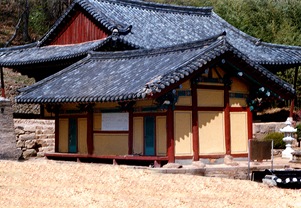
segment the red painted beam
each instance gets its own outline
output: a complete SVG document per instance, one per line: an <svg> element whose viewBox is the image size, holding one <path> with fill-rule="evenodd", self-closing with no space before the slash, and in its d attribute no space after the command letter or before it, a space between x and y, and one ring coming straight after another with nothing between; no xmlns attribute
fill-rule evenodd
<svg viewBox="0 0 301 208"><path fill-rule="evenodd" d="M252 126L253 122L253 118L252 113L249 107L247 110L248 129L248 139L252 139L253 137L253 124Z"/></svg>
<svg viewBox="0 0 301 208"><path fill-rule="evenodd" d="M127 160L150 161L167 161L168 159L167 157L151 156L141 156L123 155L91 155L87 154L69 153L45 153L45 156L51 158L82 158L101 159L108 159L123 160Z"/></svg>
<svg viewBox="0 0 301 208"><path fill-rule="evenodd" d="M168 162L170 163L174 163L175 161L175 148L174 131L174 113L171 106L170 105L167 111L167 120L166 118L167 124L166 123L167 129L167 148Z"/></svg>
<svg viewBox="0 0 301 208"><path fill-rule="evenodd" d="M199 159L199 138L198 121L198 115L197 92L197 88L195 84L192 84L191 88L192 98L192 128L193 146L193 161L198 161Z"/></svg>
<svg viewBox="0 0 301 208"><path fill-rule="evenodd" d="M229 88L225 88L224 93L224 110L225 128L225 138L226 150L226 154L229 155L231 154L231 137L230 120L230 112L229 95Z"/></svg>
<svg viewBox="0 0 301 208"><path fill-rule="evenodd" d="M91 109L88 110L87 119L87 144L88 154L91 155L92 155L94 150L93 137L93 110Z"/></svg>
<svg viewBox="0 0 301 208"><path fill-rule="evenodd" d="M59 152L59 113L57 112L55 112L55 152Z"/></svg>
<svg viewBox="0 0 301 208"><path fill-rule="evenodd" d="M129 112L129 125L128 140L128 153L129 155L133 154L133 112L131 109Z"/></svg>
<svg viewBox="0 0 301 208"><path fill-rule="evenodd" d="M5 98L6 97L5 92L4 80L3 71L3 67L0 67L1 79L1 96Z"/></svg>

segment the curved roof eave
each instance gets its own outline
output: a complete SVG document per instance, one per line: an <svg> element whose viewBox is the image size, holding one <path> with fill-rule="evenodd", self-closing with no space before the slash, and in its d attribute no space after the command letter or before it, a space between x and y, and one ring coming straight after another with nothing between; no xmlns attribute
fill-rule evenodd
<svg viewBox="0 0 301 208"><path fill-rule="evenodd" d="M38 42L34 42L32 43L26 44L24 45L14 46L2 48L0 48L0 54L3 53L3 54L11 52L16 50L27 49L35 47L38 45Z"/></svg>
<svg viewBox="0 0 301 208"><path fill-rule="evenodd" d="M261 65L288 65L301 64L301 48L300 46L296 46L280 44L270 43L262 41L258 38L252 36L238 29L222 18L217 14L213 11L212 16L217 19L224 25L226 33L227 32L230 36L231 32L239 35L240 36L249 44L256 50L257 48L257 55L259 52L261 56L259 56L256 58L252 57L251 52L249 53L243 49L241 49L241 52L245 54L253 61ZM265 55L266 54L261 55L263 52L268 53L272 53L276 51L277 49L279 54L280 53L286 54L287 59L280 59L276 57L272 60ZM230 40L231 44L236 45L234 41L238 41L234 39ZM246 50L248 50L248 47L246 47Z"/></svg>
<svg viewBox="0 0 301 208"><path fill-rule="evenodd" d="M44 63L49 62L53 62L70 59L87 55L89 51L97 50L107 43L107 42L111 40L111 36L104 39L76 44L65 45L64 47L55 45L40 47L23 48L17 47L13 50L9 50L1 56L1 51L0 54L0 66L7 67L11 67L27 65ZM23 50L27 48L29 50Z"/></svg>
<svg viewBox="0 0 301 208"><path fill-rule="evenodd" d="M225 37L221 37L211 42L198 42L165 48L148 50L144 49L132 51L114 52L93 52L84 59L69 67L33 85L22 90L20 96L17 97L17 102L49 103L72 102L101 102L124 101L141 99L155 94L160 93L164 90L176 85L180 81L190 76L198 70L205 67L214 60L229 51L236 57L248 64L248 67L255 71L256 75L264 77L266 81L265 85L272 84L276 86L277 92L294 95L294 91L290 85L280 79L263 67L251 61L243 54L226 41ZM75 88L66 89L60 85L62 84L70 86L72 82ZM149 71L144 71L146 65ZM59 94L55 93L56 89L59 90ZM252 76L252 71L248 73ZM49 91L49 95L44 91Z"/></svg>

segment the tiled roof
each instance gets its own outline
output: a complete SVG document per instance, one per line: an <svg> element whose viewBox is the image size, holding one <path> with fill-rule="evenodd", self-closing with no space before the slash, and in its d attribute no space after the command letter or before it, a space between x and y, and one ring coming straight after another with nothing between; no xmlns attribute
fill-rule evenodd
<svg viewBox="0 0 301 208"><path fill-rule="evenodd" d="M51 61L56 61L68 59L76 57L83 56L87 55L88 51L97 49L103 45L109 39L104 39L102 40L94 41L77 44L67 45L62 46L58 45L53 45L41 47L36 47L36 45L29 47L21 47L9 48L0 50L0 65L8 67L11 66L16 66L21 65L41 63Z"/></svg>
<svg viewBox="0 0 301 208"><path fill-rule="evenodd" d="M256 63L269 67L289 67L301 65L301 47L274 44L262 42L258 39L248 35L234 27L220 17L209 7L197 7L179 6L146 2L135 0L75 0L72 4L62 16L44 36L37 44L38 48L31 51L32 56L25 58L23 64L33 61L44 60L45 56L39 56L39 47L43 48L51 38L59 33L62 25L69 21L71 16L75 13L75 10L81 10L89 14L98 22L109 31L113 32L114 29L118 29L120 40L134 48L148 49L171 46L205 39L213 36L219 34L224 31L227 33L228 40L231 44ZM9 59L12 67L14 62L19 63L24 59L19 59L19 56L13 54L11 58L5 57ZM0 65L5 62L0 50ZM74 50L70 50L71 56ZM17 53L22 55L22 51Z"/></svg>
<svg viewBox="0 0 301 208"><path fill-rule="evenodd" d="M73 5L79 5L110 31L116 28L121 31L125 30L131 26L130 32L125 35L121 34L121 38L128 43L146 49L171 46L177 44L185 43L205 39L218 34L224 31L227 33L229 43L230 43L255 62L264 65L297 65L301 63L301 47L288 46L284 45L273 44L262 42L258 39L248 35L234 27L217 15L211 8L205 7L199 7L178 6L145 2L134 0L75 0ZM59 20L50 32L60 23Z"/></svg>
<svg viewBox="0 0 301 208"><path fill-rule="evenodd" d="M263 85L267 88L273 87L274 92L286 96L291 96L295 94L294 90L290 85L283 81L263 67L253 62L227 42L224 36L207 40L158 49L147 49L119 52L93 52L84 59L49 77L29 87L22 89L20 95L15 99L19 103L35 103L94 102L103 102L133 100L142 99L156 94L175 86L192 75L202 71L210 65L223 59L226 54L236 58L239 61L244 63L243 71L247 76L259 81L264 79Z"/></svg>

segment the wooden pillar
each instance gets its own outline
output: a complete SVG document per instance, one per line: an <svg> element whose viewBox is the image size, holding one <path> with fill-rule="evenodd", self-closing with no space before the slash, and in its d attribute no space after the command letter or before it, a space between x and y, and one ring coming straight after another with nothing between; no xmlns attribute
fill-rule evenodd
<svg viewBox="0 0 301 208"><path fill-rule="evenodd" d="M289 117L293 117L293 113L295 104L295 99L292 99L291 102L290 108L290 112Z"/></svg>
<svg viewBox="0 0 301 208"><path fill-rule="evenodd" d="M91 155L92 155L94 150L93 137L93 128L94 130L93 123L93 111L92 107L89 107L89 108L87 112L87 144L88 154Z"/></svg>
<svg viewBox="0 0 301 208"><path fill-rule="evenodd" d="M296 90L297 83L298 75L298 71L299 67L295 67L294 81L293 86L294 84L294 89Z"/></svg>
<svg viewBox="0 0 301 208"><path fill-rule="evenodd" d="M225 136L226 150L226 154L229 155L231 154L231 137L230 116L230 112L229 95L229 87L226 86L224 92L224 109L225 127Z"/></svg>
<svg viewBox="0 0 301 208"><path fill-rule="evenodd" d="M55 113L55 152L59 152L59 132L60 134L59 129L59 124L60 126L59 121L59 113L57 110Z"/></svg>
<svg viewBox="0 0 301 208"><path fill-rule="evenodd" d="M249 107L247 109L247 119L248 125L247 123L248 127L248 139L252 139L253 137L253 118L252 113Z"/></svg>
<svg viewBox="0 0 301 208"><path fill-rule="evenodd" d="M174 163L175 161L175 148L174 131L174 113L172 109L172 106L169 106L167 112L167 120L166 118L167 125L166 123L167 131L167 150L168 162L170 163Z"/></svg>
<svg viewBox="0 0 301 208"><path fill-rule="evenodd" d="M199 159L199 139L198 122L198 118L197 101L197 88L195 84L192 84L191 88L192 92L192 128L193 146L193 161L198 161Z"/></svg>
<svg viewBox="0 0 301 208"><path fill-rule="evenodd" d="M291 100L290 113L290 117L293 117L293 113L294 109L297 99L296 95L295 98ZM298 75L298 71L299 67L295 67L294 81L293 86L294 86L294 90L296 91L297 83Z"/></svg>
<svg viewBox="0 0 301 208"><path fill-rule="evenodd" d="M1 96L5 98L6 97L5 92L4 78L3 73L3 67L0 67L0 72L1 76L0 74L1 78Z"/></svg>
<svg viewBox="0 0 301 208"><path fill-rule="evenodd" d="M128 154L131 155L133 154L133 110L129 110L129 127L128 142Z"/></svg>

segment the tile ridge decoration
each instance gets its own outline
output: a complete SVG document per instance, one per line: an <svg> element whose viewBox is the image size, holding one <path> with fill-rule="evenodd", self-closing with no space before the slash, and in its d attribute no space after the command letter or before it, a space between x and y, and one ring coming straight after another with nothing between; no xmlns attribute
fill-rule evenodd
<svg viewBox="0 0 301 208"><path fill-rule="evenodd" d="M211 45L214 44L225 44L226 38L226 33L224 32L219 34L218 34L202 40L193 41L193 42L184 43L172 46L159 48L149 49L144 49L130 50L124 51L106 52L102 52L90 51L92 58L103 60L106 59L113 59L111 58L120 59L124 59L136 57L142 57L158 55L169 53L172 53L185 50L189 50L198 49L201 47L206 47L210 48L215 47Z"/></svg>
<svg viewBox="0 0 301 208"><path fill-rule="evenodd" d="M262 41L260 44L261 45L269 47L278 48L285 49L289 49L292 50L290 49L299 50L301 51L301 46L288 45L282 44L273 43L265 42Z"/></svg>
<svg viewBox="0 0 301 208"><path fill-rule="evenodd" d="M217 21L218 21L222 24L224 28L230 30L235 33L240 35L242 37L247 41L254 44L255 45L261 45L259 44L261 40L250 35L240 30L225 20L216 13L213 10L212 12L212 17L217 19Z"/></svg>
<svg viewBox="0 0 301 208"><path fill-rule="evenodd" d="M286 60L276 61L270 61L265 58L261 59L251 59L254 61L259 64L264 64L269 65L267 64L273 65L292 64L296 64L301 62L301 48L300 46L293 46L289 45L279 44L264 42L262 40L252 36L240 30L232 25L228 22L226 21L217 14L214 12L212 12L212 17L217 19L226 29L230 30L234 33L240 35L243 39L256 47L261 48L264 50L268 48L271 50L276 49L281 49L284 51L280 51L278 50L274 52L280 53L284 53L288 55L286 56L289 56L293 54L295 58L297 56L300 60L290 60L284 61Z"/></svg>
<svg viewBox="0 0 301 208"><path fill-rule="evenodd" d="M149 83L146 87L147 89L151 89L151 92L154 93L161 92L161 90L179 81L185 77L188 76L199 69L201 67L217 57L223 54L229 50L227 45L226 45L224 41L221 41L214 43L207 48L204 49L204 51L196 55L189 60L188 60L180 65L174 70L167 73L160 77L160 79L157 79L153 82Z"/></svg>
<svg viewBox="0 0 301 208"><path fill-rule="evenodd" d="M121 22L114 20L106 16L108 15L105 14L100 12L95 6L95 1L94 1L92 2L89 0L78 0L77 2L79 6L80 6L96 19L97 21L110 31L113 32L113 30L117 28L119 30L126 30L129 26L130 25L126 25ZM96 1L96 2L100 3L99 2L99 1Z"/></svg>

